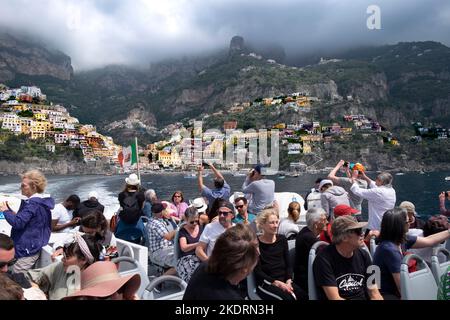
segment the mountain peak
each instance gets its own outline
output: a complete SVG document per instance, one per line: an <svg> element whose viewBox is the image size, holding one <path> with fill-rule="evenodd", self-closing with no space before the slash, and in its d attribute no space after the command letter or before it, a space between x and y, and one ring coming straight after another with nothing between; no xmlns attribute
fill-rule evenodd
<svg viewBox="0 0 450 320"><path fill-rule="evenodd" d="M232 55L232 54L242 52L244 49L244 38L236 35L236 36L233 37L230 42L229 54Z"/></svg>

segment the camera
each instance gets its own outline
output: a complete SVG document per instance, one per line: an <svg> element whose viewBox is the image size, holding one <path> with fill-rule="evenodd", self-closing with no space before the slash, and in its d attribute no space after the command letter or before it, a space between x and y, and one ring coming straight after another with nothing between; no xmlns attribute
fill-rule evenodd
<svg viewBox="0 0 450 320"><path fill-rule="evenodd" d="M203 167L209 167L209 164L203 161L202 163Z"/></svg>
<svg viewBox="0 0 450 320"><path fill-rule="evenodd" d="M343 167L348 167L349 165L349 164L346 160L343 165Z"/></svg>

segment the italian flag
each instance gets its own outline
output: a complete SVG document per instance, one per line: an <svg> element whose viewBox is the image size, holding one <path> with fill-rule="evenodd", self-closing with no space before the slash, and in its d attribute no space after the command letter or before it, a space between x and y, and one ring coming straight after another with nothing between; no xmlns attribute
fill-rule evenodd
<svg viewBox="0 0 450 320"><path fill-rule="evenodd" d="M122 167L129 167L134 164L138 162L137 153L137 149L136 144L133 144L127 147L123 147L121 152L120 152L118 157L120 163Z"/></svg>

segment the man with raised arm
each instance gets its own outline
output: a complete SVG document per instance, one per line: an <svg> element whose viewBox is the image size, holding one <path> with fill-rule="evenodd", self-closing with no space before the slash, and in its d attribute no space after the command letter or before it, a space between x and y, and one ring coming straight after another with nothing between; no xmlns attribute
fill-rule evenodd
<svg viewBox="0 0 450 320"><path fill-rule="evenodd" d="M248 210L257 216L267 205L276 205L275 198L275 181L267 179L261 174L262 168L260 165L256 165L254 169L251 170L243 184L242 189L243 187L242 193L249 195L250 199L248 207Z"/></svg>
<svg viewBox="0 0 450 320"><path fill-rule="evenodd" d="M361 220L362 204L363 198L355 194L351 189L353 182L351 178L351 171L356 170L358 171L358 175L355 181L361 189L367 189L368 183L364 179L362 175L365 169L362 165L358 166L356 165L352 167L347 163L343 160L340 160L333 170L329 173L328 177L335 185L343 187L348 193L349 200L350 206L360 212L356 217L360 222ZM338 177L337 174L341 167L344 167L346 170L346 177Z"/></svg>
<svg viewBox="0 0 450 320"><path fill-rule="evenodd" d="M206 163L210 167L214 174L214 189L211 189L203 184L203 169L204 171L203 165L199 166L198 173L198 183L200 191L202 196L207 198L209 206L211 206L215 199L218 198L229 199L230 195L230 187L226 181L221 173L214 167L212 163Z"/></svg>

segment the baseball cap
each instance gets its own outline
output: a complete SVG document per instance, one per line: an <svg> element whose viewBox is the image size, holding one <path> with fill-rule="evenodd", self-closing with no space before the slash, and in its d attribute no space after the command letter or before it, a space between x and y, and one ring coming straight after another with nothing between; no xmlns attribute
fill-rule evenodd
<svg viewBox="0 0 450 320"><path fill-rule="evenodd" d="M222 202L221 200L219 207L217 209L223 208L227 208L231 210L234 214L234 206L228 201L224 201Z"/></svg>
<svg viewBox="0 0 450 320"><path fill-rule="evenodd" d="M164 209L164 208L163 204L158 202L159 203L154 203L151 208L151 212L154 213L159 213L163 211Z"/></svg>
<svg viewBox="0 0 450 320"><path fill-rule="evenodd" d="M415 206L412 202L406 201L404 201L400 203L399 207L408 210L406 211L411 212L415 214L416 214L415 210Z"/></svg>
<svg viewBox="0 0 450 320"><path fill-rule="evenodd" d="M333 237L344 233L350 230L364 228L367 224L367 222L358 222L355 217L350 216L346 215L348 216L341 216L336 218L333 222L331 228L331 232Z"/></svg>
<svg viewBox="0 0 450 320"><path fill-rule="evenodd" d="M331 186L333 186L333 182L331 180L327 179L323 179L320 183L318 188L319 190L326 184L331 184Z"/></svg>
<svg viewBox="0 0 450 320"><path fill-rule="evenodd" d="M359 211L347 205L343 204L336 206L333 211L335 217L342 216L350 215L354 214L359 213Z"/></svg>

